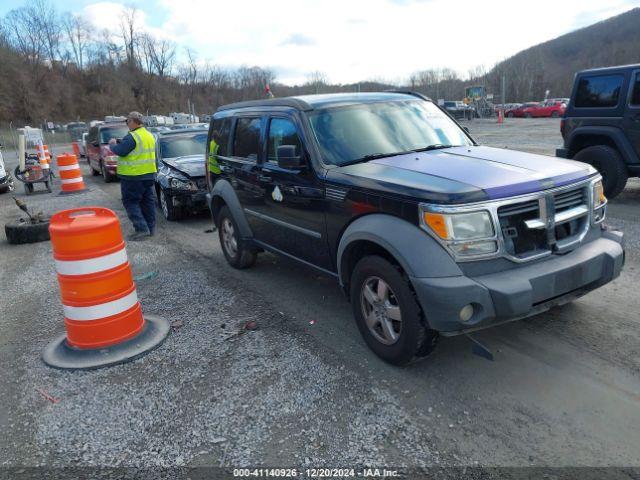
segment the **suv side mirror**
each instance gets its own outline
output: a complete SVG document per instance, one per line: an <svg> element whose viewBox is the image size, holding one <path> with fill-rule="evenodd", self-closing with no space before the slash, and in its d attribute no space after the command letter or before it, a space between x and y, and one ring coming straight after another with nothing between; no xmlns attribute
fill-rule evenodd
<svg viewBox="0 0 640 480"><path fill-rule="evenodd" d="M296 155L296 145L282 145L277 147L278 167L286 169L292 169L301 168L305 166L305 162L302 155Z"/></svg>

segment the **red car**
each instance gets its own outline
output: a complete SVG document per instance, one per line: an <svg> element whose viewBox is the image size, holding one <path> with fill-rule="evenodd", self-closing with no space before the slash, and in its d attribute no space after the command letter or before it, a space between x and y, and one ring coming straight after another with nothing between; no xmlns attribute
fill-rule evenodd
<svg viewBox="0 0 640 480"><path fill-rule="evenodd" d="M527 118L550 117L557 118L563 115L566 109L566 104L560 101L554 100L548 100L524 109L524 116Z"/></svg>
<svg viewBox="0 0 640 480"><path fill-rule="evenodd" d="M515 108L507 109L504 114L507 117L511 118L516 117L520 118L525 116L525 110L532 107L539 105L537 102L528 102L530 103L525 103Z"/></svg>
<svg viewBox="0 0 640 480"><path fill-rule="evenodd" d="M118 157L111 152L108 143L111 138L122 139L129 131L125 123L117 123L105 122L96 125L90 128L87 138L87 159L93 175L102 175L106 183L114 181L117 177L117 165Z"/></svg>

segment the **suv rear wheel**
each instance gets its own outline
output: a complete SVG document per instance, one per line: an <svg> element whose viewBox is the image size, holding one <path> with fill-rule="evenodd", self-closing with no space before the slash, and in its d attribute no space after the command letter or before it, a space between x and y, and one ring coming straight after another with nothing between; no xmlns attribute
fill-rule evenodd
<svg viewBox="0 0 640 480"><path fill-rule="evenodd" d="M246 248L240 238L239 230L235 221L228 208L225 206L221 208L218 217L218 227L220 243L223 253L228 263L233 267L239 269L244 269L252 266L255 262L257 256L257 252Z"/></svg>
<svg viewBox="0 0 640 480"><path fill-rule="evenodd" d="M611 147L604 145L591 146L579 151L573 158L574 160L584 162L591 165L599 171L603 178L604 192L607 198L612 199L621 193L625 188L628 178L628 174L626 165L617 150Z"/></svg>
<svg viewBox="0 0 640 480"><path fill-rule="evenodd" d="M396 267L387 260L379 256L368 256L361 259L355 267L351 279L350 295L354 316L359 329L366 343L380 358L394 365L405 365L416 357L424 357L433 351L438 337L438 333L424 326L422 312L406 278Z"/></svg>

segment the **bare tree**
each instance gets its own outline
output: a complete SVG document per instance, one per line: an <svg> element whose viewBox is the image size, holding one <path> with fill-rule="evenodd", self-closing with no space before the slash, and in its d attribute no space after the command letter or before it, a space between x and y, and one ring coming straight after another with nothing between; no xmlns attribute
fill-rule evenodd
<svg viewBox="0 0 640 480"><path fill-rule="evenodd" d="M84 68L85 59L90 39L90 27L87 21L77 14L66 14L62 22L68 43L71 49L75 62L81 70Z"/></svg>
<svg viewBox="0 0 640 480"><path fill-rule="evenodd" d="M174 42L164 39L159 40L154 38L149 34L145 34L141 38L145 58L144 62L149 73L156 73L159 77L164 77L170 73L175 57L176 51Z"/></svg>
<svg viewBox="0 0 640 480"><path fill-rule="evenodd" d="M307 74L307 81L305 85L311 88L313 92L317 94L325 89L328 83L327 77L325 73L320 71L315 71Z"/></svg>
<svg viewBox="0 0 640 480"><path fill-rule="evenodd" d="M121 35L125 51L127 64L131 67L137 66L136 55L137 44L139 40L139 36L137 32L137 25L136 25L138 9L132 6L127 6L124 10L121 17Z"/></svg>

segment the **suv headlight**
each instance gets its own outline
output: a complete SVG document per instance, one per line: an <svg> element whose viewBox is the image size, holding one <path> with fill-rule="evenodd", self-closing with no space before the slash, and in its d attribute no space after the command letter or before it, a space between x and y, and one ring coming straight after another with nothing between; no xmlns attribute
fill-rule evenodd
<svg viewBox="0 0 640 480"><path fill-rule="evenodd" d="M420 223L423 229L434 235L437 239L457 257L488 255L498 252L498 245L494 225L490 213L485 210L480 210L471 212L451 213L432 210L427 206L421 206L421 216Z"/></svg>
<svg viewBox="0 0 640 480"><path fill-rule="evenodd" d="M607 203L607 200L604 194L604 192L602 180L599 180L594 183L592 188L593 212L593 223L599 223L604 220L605 216L605 207Z"/></svg>

